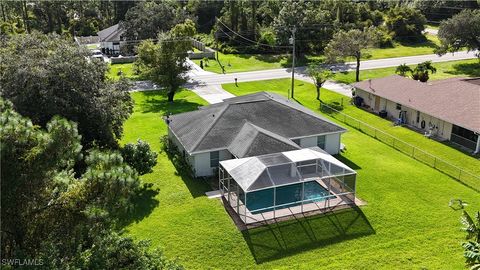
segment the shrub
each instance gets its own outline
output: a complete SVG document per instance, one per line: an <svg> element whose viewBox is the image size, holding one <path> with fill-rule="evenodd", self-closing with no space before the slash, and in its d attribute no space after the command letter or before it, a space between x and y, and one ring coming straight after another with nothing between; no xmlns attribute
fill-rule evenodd
<svg viewBox="0 0 480 270"><path fill-rule="evenodd" d="M190 177L193 178L195 177L195 173L193 169L187 159L186 155L185 155L179 151L178 147L172 142L168 136L169 135L165 135L160 138L160 140L162 145L162 149L167 155L177 170L177 171Z"/></svg>
<svg viewBox="0 0 480 270"><path fill-rule="evenodd" d="M150 145L146 142L139 139L136 144L129 143L124 146L121 152L124 159L126 163L130 165L133 168L141 175L152 172L152 168L156 165L157 161L157 153L151 150Z"/></svg>

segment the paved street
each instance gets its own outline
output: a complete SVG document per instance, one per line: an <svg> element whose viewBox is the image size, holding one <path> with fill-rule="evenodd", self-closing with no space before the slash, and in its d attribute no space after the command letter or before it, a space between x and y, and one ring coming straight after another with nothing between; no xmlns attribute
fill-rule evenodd
<svg viewBox="0 0 480 270"><path fill-rule="evenodd" d="M439 56L435 54L403 57L369 60L362 61L360 67L361 70L375 69L379 68L394 67L403 64L411 65L420 63L425 61L440 62L459 60L472 59L476 58L475 52L466 52L464 51L453 54L450 53L443 56ZM291 77L291 68L284 68L280 69L276 69L255 71L224 74L213 74L199 75L191 78L198 83L209 84L215 84L232 83L236 77L239 82L285 78ZM342 71L350 71L355 69L355 62L347 62L349 63L331 65L335 70ZM297 77L305 73L305 67L300 67L295 69Z"/></svg>
<svg viewBox="0 0 480 270"><path fill-rule="evenodd" d="M233 95L223 89L220 84L230 83L234 83L236 77L239 83L243 82L264 80L286 78L291 78L291 68L287 68L223 74L219 74L203 70L191 60L188 61L192 68L189 74L190 80L186 87L200 96L210 103L217 103L227 98L233 97ZM476 58L475 52L456 52L458 53L439 56L434 54L371 60L362 61L360 68L362 70L375 69L379 68L394 67L405 63L409 65L417 64L425 61L440 62L459 60L472 59ZM337 92L346 96L351 96L351 87L346 84L329 81L325 83L324 88ZM136 81L132 90L135 91L142 91L154 89L159 89L156 85L148 81ZM338 71L350 71L355 69L355 62L349 62L347 63L331 65L331 67ZM306 75L306 71L305 67L299 67L295 69L295 78L301 80L312 82L310 78Z"/></svg>

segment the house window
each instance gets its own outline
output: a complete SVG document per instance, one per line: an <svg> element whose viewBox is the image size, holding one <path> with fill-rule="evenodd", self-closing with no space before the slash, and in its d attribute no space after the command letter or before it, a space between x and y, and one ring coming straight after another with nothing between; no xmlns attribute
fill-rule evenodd
<svg viewBox="0 0 480 270"><path fill-rule="evenodd" d="M324 135L322 136L318 136L317 139L317 146L322 149L325 149L325 137Z"/></svg>
<svg viewBox="0 0 480 270"><path fill-rule="evenodd" d="M300 139L293 139L292 141L299 146L300 146Z"/></svg>
<svg viewBox="0 0 480 270"><path fill-rule="evenodd" d="M396 105L396 109L399 110L403 109L402 108L402 105L398 103Z"/></svg>
<svg viewBox="0 0 480 270"><path fill-rule="evenodd" d="M210 152L210 166L211 168L215 168L219 166L219 151L212 151L214 152Z"/></svg>
<svg viewBox="0 0 480 270"><path fill-rule="evenodd" d="M416 118L416 123L418 124L420 121L420 113L421 112L417 111Z"/></svg>

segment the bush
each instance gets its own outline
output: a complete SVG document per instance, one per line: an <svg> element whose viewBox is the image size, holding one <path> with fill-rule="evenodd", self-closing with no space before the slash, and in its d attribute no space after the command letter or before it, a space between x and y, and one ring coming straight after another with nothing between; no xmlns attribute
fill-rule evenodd
<svg viewBox="0 0 480 270"><path fill-rule="evenodd" d="M122 150L122 155L126 163L130 165L133 168L141 175L152 172L152 168L156 165L157 161L157 153L151 150L149 144L139 139L136 144L129 143L125 145Z"/></svg>
<svg viewBox="0 0 480 270"><path fill-rule="evenodd" d="M375 27L377 41L377 45L382 48L385 48L394 47L393 39L391 35L390 35L385 27L377 27L376 29Z"/></svg>
<svg viewBox="0 0 480 270"><path fill-rule="evenodd" d="M195 173L193 169L188 161L186 156L182 153L181 153L176 145L172 142L168 136L169 135L165 135L160 138L160 140L162 145L162 149L167 155L179 173L184 174L192 178L196 177L195 176Z"/></svg>

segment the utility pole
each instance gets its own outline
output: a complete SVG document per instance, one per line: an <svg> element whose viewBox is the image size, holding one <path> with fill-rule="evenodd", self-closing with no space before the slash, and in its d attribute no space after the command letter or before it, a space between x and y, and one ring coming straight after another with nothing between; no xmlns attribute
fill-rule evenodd
<svg viewBox="0 0 480 270"><path fill-rule="evenodd" d="M296 26L294 26L292 30L292 36L290 39L290 45L291 43L293 47L292 58L292 68L291 87L291 97L293 100L294 96L294 82L295 64L295 57L296 59L295 50L295 40Z"/></svg>

